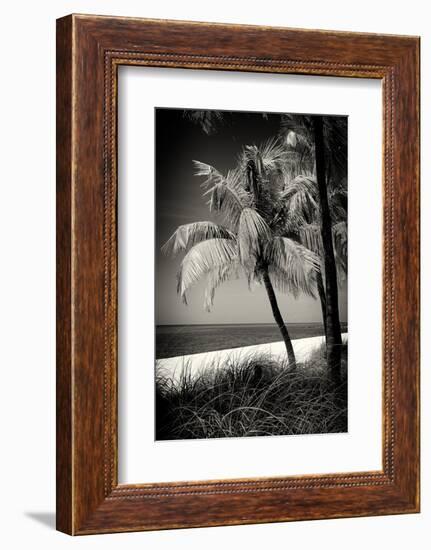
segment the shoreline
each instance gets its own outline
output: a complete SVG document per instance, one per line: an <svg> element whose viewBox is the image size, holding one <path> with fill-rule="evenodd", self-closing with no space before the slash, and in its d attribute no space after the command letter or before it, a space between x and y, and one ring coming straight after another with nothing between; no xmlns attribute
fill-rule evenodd
<svg viewBox="0 0 431 550"><path fill-rule="evenodd" d="M271 356L273 358L285 358L286 353L283 340L269 343L238 347L166 358L156 359L156 370L164 375L168 376L174 380L179 380L185 364L191 376L196 376L210 365L219 363L219 367L223 366L227 359L234 357L237 359L244 357L250 354L263 354ZM293 339L292 342L297 361L300 362L306 360L314 350L320 346L325 340L324 336ZM346 343L348 339L348 333L343 333L342 336L343 343Z"/></svg>
<svg viewBox="0 0 431 550"><path fill-rule="evenodd" d="M163 359L205 353L212 351L220 351L270 343L276 343L282 340L278 327L274 324L251 323L245 324L213 324L190 326L191 325L160 326L156 327L156 359ZM320 323L288 323L287 326L291 340L294 341L305 338L320 337L324 336L324 326ZM342 327L342 332L348 332L348 327L346 323Z"/></svg>

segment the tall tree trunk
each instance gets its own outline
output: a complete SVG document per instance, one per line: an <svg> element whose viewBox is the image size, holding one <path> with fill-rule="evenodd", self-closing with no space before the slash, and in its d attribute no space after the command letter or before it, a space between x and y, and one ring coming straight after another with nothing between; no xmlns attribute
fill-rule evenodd
<svg viewBox="0 0 431 550"><path fill-rule="evenodd" d="M322 116L312 116L315 142L316 170L316 176L319 193L321 216L321 234L324 254L326 306L326 347L328 367L332 378L335 383L339 383L340 379L341 361L341 347L342 343L339 316L337 279L332 236L332 226L328 200L326 180L326 168L325 153L323 131L323 120Z"/></svg>
<svg viewBox="0 0 431 550"><path fill-rule="evenodd" d="M273 287L272 283L269 276L268 270L265 267L262 272L263 281L266 289L271 306L274 318L278 326L284 341L287 353L289 365L292 369L296 369L296 360L291 340L286 326L284 322L278 306L277 301Z"/></svg>
<svg viewBox="0 0 431 550"><path fill-rule="evenodd" d="M321 305L323 324L324 324L324 328L325 340L327 336L326 310L326 296L324 287L323 278L321 272L319 271L316 278L317 286L318 291Z"/></svg>

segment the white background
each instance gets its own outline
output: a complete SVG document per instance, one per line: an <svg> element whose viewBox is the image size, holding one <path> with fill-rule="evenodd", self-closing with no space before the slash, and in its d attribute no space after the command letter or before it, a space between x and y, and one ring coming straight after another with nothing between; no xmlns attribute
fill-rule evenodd
<svg viewBox="0 0 431 550"><path fill-rule="evenodd" d="M3 5L1 26L2 54L2 85L0 89L1 173L0 227L1 249L0 320L2 381L0 399L1 445L1 543L4 548L152 548L261 548L284 547L354 549L381 547L426 549L429 545L429 526L431 521L430 434L431 393L430 386L431 339L427 336L431 329L430 285L431 273L430 250L431 220L428 214L431 208L430 165L424 153L422 172L423 245L422 278L423 283L422 412L423 440L422 515L351 519L163 532L97 536L73 539L54 531L54 456L55 309L54 305L55 185L55 18L71 12L97 13L330 29L422 35L422 93L423 153L431 150L430 96L431 36L427 3L417 0L406 2L364 0L357 3L347 3L343 0L284 2L268 0L264 3L224 0L208 3L197 0L142 2L130 0L23 2L18 0Z"/></svg>
<svg viewBox="0 0 431 550"><path fill-rule="evenodd" d="M381 394L382 303L381 299L382 261L382 89L380 80L370 80L198 71L135 67L121 67L119 75L119 404L119 481L125 483L217 479L376 470L382 469ZM234 438L161 442L154 441L154 349L153 270L148 270L148 259L154 256L154 136L154 106L167 107L220 108L234 110L312 112L329 114L348 115L349 217L349 297L348 301L349 331L349 431L345 434L303 436ZM363 212L367 212L367 223L364 227ZM365 355L363 342L368 342ZM365 408L363 395L368 395ZM362 299L366 287L367 300Z"/></svg>

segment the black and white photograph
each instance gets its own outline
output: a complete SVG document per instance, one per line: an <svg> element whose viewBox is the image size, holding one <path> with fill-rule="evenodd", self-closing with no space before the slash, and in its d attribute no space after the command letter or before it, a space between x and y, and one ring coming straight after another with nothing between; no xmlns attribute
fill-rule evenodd
<svg viewBox="0 0 431 550"><path fill-rule="evenodd" d="M348 174L347 151L348 117L342 115L155 108L155 230L155 314L156 336L155 387L155 440L170 440L342 433L348 432L348 313L347 309L348 265Z"/></svg>

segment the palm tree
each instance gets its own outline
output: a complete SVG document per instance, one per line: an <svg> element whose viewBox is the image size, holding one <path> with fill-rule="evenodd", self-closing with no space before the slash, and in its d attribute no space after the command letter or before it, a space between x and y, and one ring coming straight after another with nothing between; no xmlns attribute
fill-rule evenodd
<svg viewBox="0 0 431 550"><path fill-rule="evenodd" d="M177 289L183 300L187 304L187 292L197 281L206 275L205 307L209 310L212 306L217 288L227 280L245 275L249 285L253 282L264 285L274 317L284 341L289 364L292 368L296 368L296 360L291 340L278 305L274 287L279 291L289 293L296 297L301 292L314 296L317 274L319 270L319 260L315 254L297 241L286 236L287 220L283 206L285 147L273 140L261 147L249 146L244 148L237 168L224 175L210 165L195 160L196 175L206 177L202 185L209 198L209 208L221 218L221 223L202 221L179 226L162 248L165 253L174 254L186 252L179 269Z"/></svg>
<svg viewBox="0 0 431 550"><path fill-rule="evenodd" d="M296 115L285 115L282 126L286 134L286 142L296 162L291 158L289 164L291 177L299 172L306 176L314 176L318 193L316 204L319 215L319 224L321 256L323 261L324 282L322 277L318 276L317 284L322 307L326 339L327 361L329 369L335 382L339 382L341 363L341 333L338 304L337 270L335 258L333 239L333 223L328 195L328 188L342 189L346 182L347 170L346 137L346 122L344 117L332 117ZM306 200L310 201L310 194L306 193Z"/></svg>
<svg viewBox="0 0 431 550"><path fill-rule="evenodd" d="M321 223L317 182L315 176L305 176L301 175L286 183L283 197L285 204L285 208L291 219L295 220L295 225L291 224L289 236L295 239L312 251L319 257L321 262L320 269L316 274L316 283L321 305L323 322L326 336L326 299L324 275L325 268L324 263L324 253L321 235ZM347 245L347 213L345 209L345 200L346 190L338 189L328 194L329 207L331 212L332 236L338 283L342 285L347 275L347 256L348 252Z"/></svg>
<svg viewBox="0 0 431 550"><path fill-rule="evenodd" d="M312 119L314 134L316 165L316 175L317 185L319 192L320 214L320 228L324 254L326 303L326 338L327 360L328 367L333 377L335 382L339 382L341 365L341 347L342 343L339 316L338 293L335 257L333 248L331 215L329 207L327 188L327 171L325 150L323 132L323 116L314 116Z"/></svg>

